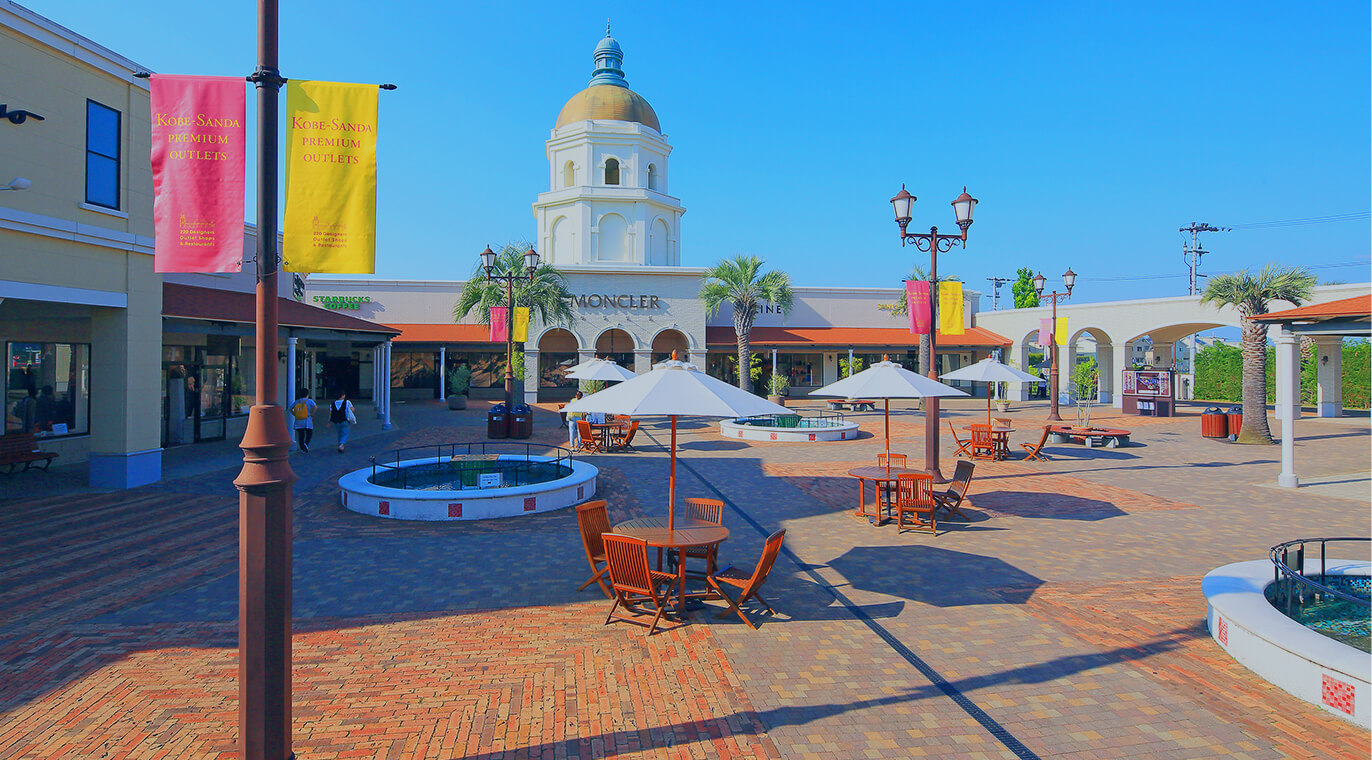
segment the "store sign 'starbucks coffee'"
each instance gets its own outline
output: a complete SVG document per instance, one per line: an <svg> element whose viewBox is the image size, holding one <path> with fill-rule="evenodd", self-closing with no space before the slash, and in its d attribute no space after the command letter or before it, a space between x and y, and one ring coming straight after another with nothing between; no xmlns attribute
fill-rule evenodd
<svg viewBox="0 0 1372 760"><path fill-rule="evenodd" d="M357 310L361 309L363 304L367 304L371 302L370 296L314 296L313 301L323 308L337 310L348 309L353 310Z"/></svg>

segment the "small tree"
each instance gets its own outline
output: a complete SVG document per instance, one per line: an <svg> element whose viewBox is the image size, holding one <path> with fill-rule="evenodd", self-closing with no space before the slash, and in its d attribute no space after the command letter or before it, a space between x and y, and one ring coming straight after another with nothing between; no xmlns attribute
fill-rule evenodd
<svg viewBox="0 0 1372 760"><path fill-rule="evenodd" d="M1012 285L1012 290L1015 308L1031 308L1040 306L1040 299L1035 291L1033 281L1034 271L1029 268L1021 268L1017 270L1017 278Z"/></svg>
<svg viewBox="0 0 1372 760"><path fill-rule="evenodd" d="M456 395L464 395L469 391L472 372L469 366L465 363L459 365L449 373L449 379L450 393Z"/></svg>
<svg viewBox="0 0 1372 760"><path fill-rule="evenodd" d="M764 260L756 256L740 255L720 262L706 271L699 296L709 315L713 316L725 302L731 303L740 365L752 366L750 335L754 320L762 304L766 303L785 311L791 307L793 296L789 275L779 270L763 272ZM739 388L751 391L750 383L740 373Z"/></svg>
<svg viewBox="0 0 1372 760"><path fill-rule="evenodd" d="M852 375L862 371L865 367L865 360L861 357L854 356L851 367L847 358L840 358L839 362L841 374L841 378L851 377Z"/></svg>
<svg viewBox="0 0 1372 760"><path fill-rule="evenodd" d="M1097 397L1097 386L1099 378L1099 372L1096 358L1089 357L1077 363L1071 372L1071 381L1074 394L1079 401L1083 400L1094 401Z"/></svg>

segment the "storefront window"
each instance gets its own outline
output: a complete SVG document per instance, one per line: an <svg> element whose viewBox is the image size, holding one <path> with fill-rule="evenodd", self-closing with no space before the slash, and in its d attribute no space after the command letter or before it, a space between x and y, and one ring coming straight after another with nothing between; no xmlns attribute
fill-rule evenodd
<svg viewBox="0 0 1372 760"><path fill-rule="evenodd" d="M797 354L777 353L777 372L786 378L790 387L817 387L822 385L823 355L819 353L803 353ZM769 363L771 357L764 357L764 362Z"/></svg>
<svg viewBox="0 0 1372 760"><path fill-rule="evenodd" d="M7 368L5 393L6 433L31 432L41 437L89 434L89 408L90 369L88 344L10 342L7 346Z"/></svg>
<svg viewBox="0 0 1372 760"><path fill-rule="evenodd" d="M256 363L255 356L256 352L254 346L242 346L235 363L235 371L232 378L232 394L230 415L246 415L255 400L255 384Z"/></svg>
<svg viewBox="0 0 1372 760"><path fill-rule="evenodd" d="M470 388L477 389L504 388L505 356L504 351L494 352L474 351L468 352L456 351L449 349L446 354L449 371L465 363L472 371Z"/></svg>
<svg viewBox="0 0 1372 760"><path fill-rule="evenodd" d="M539 353L539 385L543 388L575 388L578 384L578 380L566 378L567 370L578 363L578 355L574 353L564 353L543 351Z"/></svg>
<svg viewBox="0 0 1372 760"><path fill-rule="evenodd" d="M437 378L435 373L436 359L436 352L430 351L421 352L393 352L391 367L392 379L391 386L399 388L437 388Z"/></svg>

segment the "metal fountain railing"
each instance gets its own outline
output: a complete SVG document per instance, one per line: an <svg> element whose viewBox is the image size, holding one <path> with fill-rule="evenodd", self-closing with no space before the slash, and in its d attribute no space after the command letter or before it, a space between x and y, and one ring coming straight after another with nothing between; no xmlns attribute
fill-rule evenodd
<svg viewBox="0 0 1372 760"><path fill-rule="evenodd" d="M755 415L736 419L735 423L758 426L785 428L801 428L802 420L819 422L809 422L803 426L809 428L839 427L844 423L846 417L841 413L829 411L820 411L816 413L798 414L789 414Z"/></svg>
<svg viewBox="0 0 1372 760"><path fill-rule="evenodd" d="M393 472L396 482L388 483L388 487L409 488L410 472L418 468L402 466L407 461L430 458L437 460L433 465L421 465L425 474L430 475L438 469L453 474L454 490L478 488L479 473L502 472L502 483L506 480L504 473L511 473L509 486L528 482L534 473L543 473L551 469L570 472L573 460L569 449L547 444L479 441L463 443L450 443L407 447L393 450L371 458L372 472L371 481L375 483L378 472ZM531 456L550 456L550 461L530 461ZM513 455L520 458L500 460L500 455Z"/></svg>
<svg viewBox="0 0 1372 760"><path fill-rule="evenodd" d="M1326 545L1331 542L1352 542L1367 543L1372 542L1372 538L1362 537L1324 537L1299 539L1281 543L1271 548L1269 554L1274 566L1275 604L1280 599L1289 617L1294 604L1303 604L1308 594L1317 601L1322 596L1335 598L1354 603L1366 608L1372 606L1369 599L1356 596L1313 580L1305 575L1306 545L1318 543L1320 554L1320 576L1325 577L1327 568ZM1360 553L1366 555L1366 549Z"/></svg>

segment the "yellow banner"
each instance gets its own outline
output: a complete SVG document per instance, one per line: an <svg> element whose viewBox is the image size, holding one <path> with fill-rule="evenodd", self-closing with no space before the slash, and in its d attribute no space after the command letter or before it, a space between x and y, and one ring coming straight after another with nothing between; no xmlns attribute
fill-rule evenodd
<svg viewBox="0 0 1372 760"><path fill-rule="evenodd" d="M529 308L525 307L515 307L513 325L513 341L522 343L528 341L529 317Z"/></svg>
<svg viewBox="0 0 1372 760"><path fill-rule="evenodd" d="M1058 346L1066 346L1068 338L1068 318L1064 316L1057 318L1054 329L1054 339Z"/></svg>
<svg viewBox="0 0 1372 760"><path fill-rule="evenodd" d="M940 334L953 335L965 334L963 306L963 290L961 281L945 280L937 284L939 304L938 312L939 326L938 330Z"/></svg>
<svg viewBox="0 0 1372 760"><path fill-rule="evenodd" d="M291 80L287 84L287 132L286 195L283 250L287 270L310 273L375 273L376 152L379 86Z"/></svg>

